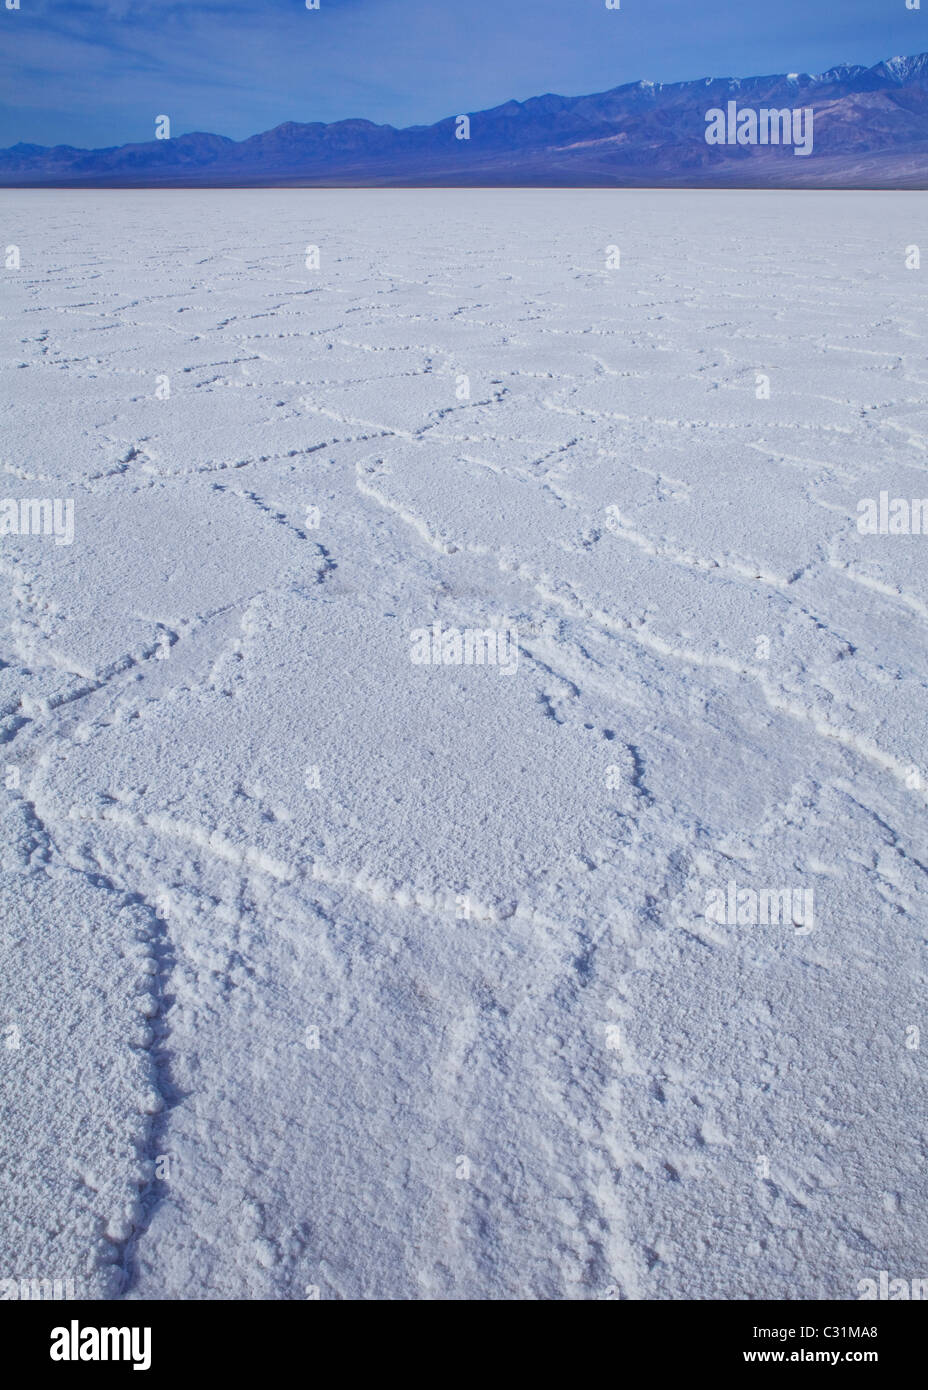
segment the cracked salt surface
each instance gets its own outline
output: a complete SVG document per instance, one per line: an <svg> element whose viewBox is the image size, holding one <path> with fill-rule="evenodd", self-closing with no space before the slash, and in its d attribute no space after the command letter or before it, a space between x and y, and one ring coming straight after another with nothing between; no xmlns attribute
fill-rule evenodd
<svg viewBox="0 0 928 1390"><path fill-rule="evenodd" d="M0 493L75 498L74 544L17 534L0 540L2 811L0 1278L75 1278L78 1297L321 1298L855 1298L860 1278L926 1273L924 1054L906 1043L924 1022L926 921L926 537L858 535L860 497L925 495L924 288L903 260L926 200L920 194L473 192L5 193L3 222L23 265L1 283ZM430 627L517 629L518 669L411 663L410 633ZM727 888L814 891L814 930L711 920L704 904ZM306 243L321 247L320 270L304 269ZM622 245L621 271L604 268L611 244Z"/></svg>

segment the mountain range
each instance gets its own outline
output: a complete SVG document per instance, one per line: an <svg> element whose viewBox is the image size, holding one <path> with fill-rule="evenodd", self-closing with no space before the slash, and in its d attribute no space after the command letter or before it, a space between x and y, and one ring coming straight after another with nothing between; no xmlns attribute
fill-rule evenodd
<svg viewBox="0 0 928 1390"><path fill-rule="evenodd" d="M711 78L669 84L641 81L593 95L570 97L549 94L469 114L469 139L458 139L459 117L453 115L432 125L397 128L355 118L327 124L289 122L241 141L203 132L94 150L20 143L0 151L0 186L144 187L298 185L341 186L622 186L867 187L924 188L928 185L928 54L888 59L870 67L842 64L818 75L791 74L741 79ZM706 112L734 101L740 108L813 108L814 148L811 157L798 159L790 146L707 144Z"/></svg>

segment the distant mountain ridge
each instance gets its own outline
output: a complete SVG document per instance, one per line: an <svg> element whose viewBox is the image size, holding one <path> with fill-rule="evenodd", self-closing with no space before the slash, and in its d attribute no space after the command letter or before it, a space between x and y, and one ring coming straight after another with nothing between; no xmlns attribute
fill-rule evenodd
<svg viewBox="0 0 928 1390"><path fill-rule="evenodd" d="M451 116L432 125L397 128L356 118L327 124L290 122L240 141L202 132L97 150L20 143L0 152L0 186L50 186L119 187L300 185L383 186L587 186L928 187L928 53L888 59L870 67L841 64L823 73L705 79L669 84L641 81L593 95L570 97L549 94L470 114L470 139L457 139L458 117ZM811 107L815 114L813 156L799 160L783 146L706 144L706 111L732 102L751 107Z"/></svg>

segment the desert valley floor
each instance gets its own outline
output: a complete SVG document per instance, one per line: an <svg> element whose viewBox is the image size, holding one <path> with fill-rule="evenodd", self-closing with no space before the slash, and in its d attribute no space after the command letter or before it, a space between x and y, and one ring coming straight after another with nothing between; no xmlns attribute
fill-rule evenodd
<svg viewBox="0 0 928 1390"><path fill-rule="evenodd" d="M8 1298L28 1279L73 1280L76 1297L296 1299L856 1299L863 1279L928 1277L925 949L928 942L928 535L858 530L859 503L928 498L928 264L926 194L280 190L223 192L5 192L0 199L0 1072L0 1280Z"/></svg>

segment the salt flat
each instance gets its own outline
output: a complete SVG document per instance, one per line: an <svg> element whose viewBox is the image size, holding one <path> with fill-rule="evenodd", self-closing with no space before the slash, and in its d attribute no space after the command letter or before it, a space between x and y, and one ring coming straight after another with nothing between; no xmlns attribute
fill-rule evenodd
<svg viewBox="0 0 928 1390"><path fill-rule="evenodd" d="M276 192L9 192L0 201L0 241L21 263L0 273L0 494L12 502L73 499L73 543L11 528L0 540L3 927L0 937L0 1280L73 1278L80 1298L855 1299L862 1278L927 1276L925 1033L928 535L859 533L860 499L927 497L926 273L906 267L928 212L923 194L280 191ZM454 634L513 633L518 658L504 667L458 661ZM764 923L752 906L771 893L814 904L814 912ZM441 665L412 661L413 632L446 633Z"/></svg>

